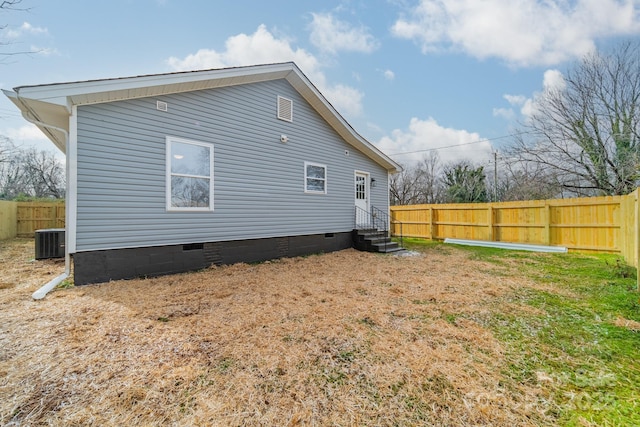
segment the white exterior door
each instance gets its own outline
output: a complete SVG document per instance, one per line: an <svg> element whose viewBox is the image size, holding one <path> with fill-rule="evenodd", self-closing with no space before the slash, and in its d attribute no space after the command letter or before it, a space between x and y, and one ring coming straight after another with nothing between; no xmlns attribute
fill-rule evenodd
<svg viewBox="0 0 640 427"><path fill-rule="evenodd" d="M355 210L362 213L364 212L369 213L369 174L364 172L355 172L355 205L358 209Z"/></svg>

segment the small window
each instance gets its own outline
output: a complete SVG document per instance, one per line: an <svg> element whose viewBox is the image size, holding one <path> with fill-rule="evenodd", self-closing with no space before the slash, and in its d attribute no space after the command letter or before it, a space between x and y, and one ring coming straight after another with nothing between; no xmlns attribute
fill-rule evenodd
<svg viewBox="0 0 640 427"><path fill-rule="evenodd" d="M213 210L213 145L205 143L167 136L166 140L167 170L167 210L202 211Z"/></svg>
<svg viewBox="0 0 640 427"><path fill-rule="evenodd" d="M293 101L284 97L278 96L277 99L277 118L285 121L292 122L293 118Z"/></svg>
<svg viewBox="0 0 640 427"><path fill-rule="evenodd" d="M327 192L327 169L326 165L316 164L316 163L304 162L305 178L305 193L326 194Z"/></svg>

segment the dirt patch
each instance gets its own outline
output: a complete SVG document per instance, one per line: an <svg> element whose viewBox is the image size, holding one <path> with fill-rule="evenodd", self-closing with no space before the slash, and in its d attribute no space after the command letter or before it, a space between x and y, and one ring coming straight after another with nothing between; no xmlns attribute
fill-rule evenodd
<svg viewBox="0 0 640 427"><path fill-rule="evenodd" d="M640 322L639 322L621 317L618 317L614 323L614 325L623 328L636 332L640 332Z"/></svg>
<svg viewBox="0 0 640 427"><path fill-rule="evenodd" d="M15 285L0 290L0 424L35 425L469 425L518 426L553 424L546 414L544 390L536 385L506 384L502 375L504 349L478 319L486 318L502 296L525 283L513 275L495 275L496 266L468 259L466 252L450 248L446 254L431 250L418 257L393 257L347 250L335 253L249 265L243 264L211 268L200 272L57 290L38 302L29 297L42 284L61 273L64 265L58 261L32 262L28 253L34 249L28 240L2 243L3 282Z"/></svg>

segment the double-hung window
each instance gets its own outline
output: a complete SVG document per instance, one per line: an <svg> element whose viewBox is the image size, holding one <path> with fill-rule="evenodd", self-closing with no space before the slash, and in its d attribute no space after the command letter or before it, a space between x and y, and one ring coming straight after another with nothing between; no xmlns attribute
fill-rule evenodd
<svg viewBox="0 0 640 427"><path fill-rule="evenodd" d="M213 210L213 145L202 142L173 137L166 137L166 158L167 210L176 211L208 211Z"/></svg>
<svg viewBox="0 0 640 427"><path fill-rule="evenodd" d="M304 184L305 193L326 194L327 192L327 166L325 165L308 162L304 162L304 169L305 173Z"/></svg>

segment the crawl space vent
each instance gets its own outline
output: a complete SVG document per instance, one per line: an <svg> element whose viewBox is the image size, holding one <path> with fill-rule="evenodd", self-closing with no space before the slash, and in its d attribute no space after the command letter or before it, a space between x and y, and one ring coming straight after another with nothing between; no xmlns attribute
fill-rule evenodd
<svg viewBox="0 0 640 427"><path fill-rule="evenodd" d="M157 110L166 112L167 110L168 112L168 104L165 102L161 101L157 101Z"/></svg>
<svg viewBox="0 0 640 427"><path fill-rule="evenodd" d="M277 115L278 119L287 121L292 122L292 114L293 104L292 100L279 96L278 95L277 102Z"/></svg>

